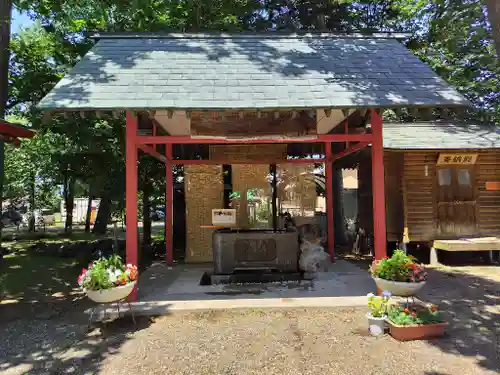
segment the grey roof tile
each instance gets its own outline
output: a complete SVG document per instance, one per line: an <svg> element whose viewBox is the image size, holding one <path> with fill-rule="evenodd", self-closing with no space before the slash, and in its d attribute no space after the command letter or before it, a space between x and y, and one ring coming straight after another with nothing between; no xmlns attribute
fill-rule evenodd
<svg viewBox="0 0 500 375"><path fill-rule="evenodd" d="M500 127L489 125L469 124L444 121L437 121L435 122L403 123L383 123L383 131L384 147L390 149L406 149L410 150L437 149L469 149L500 148Z"/></svg>
<svg viewBox="0 0 500 375"><path fill-rule="evenodd" d="M400 43L393 39L378 39L332 38L318 36L234 37L172 37L166 38L132 38L102 39L92 49L54 88L38 105L44 109L75 109L172 108L188 109L205 108L274 108L278 107L295 108L334 107L341 108L412 105L429 106L469 105L468 101L438 76Z"/></svg>

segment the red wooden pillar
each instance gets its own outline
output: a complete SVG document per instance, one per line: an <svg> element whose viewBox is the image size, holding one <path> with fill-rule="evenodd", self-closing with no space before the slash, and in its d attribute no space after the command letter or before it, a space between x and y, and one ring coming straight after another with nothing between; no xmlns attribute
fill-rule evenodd
<svg viewBox="0 0 500 375"><path fill-rule="evenodd" d="M138 266L138 228L137 201L138 179L138 151L136 142L138 121L134 114L127 112L126 115L126 190L125 202L126 210L126 262ZM137 286L130 296L128 300L137 300Z"/></svg>
<svg viewBox="0 0 500 375"><path fill-rule="evenodd" d="M325 142L325 154L326 158L325 163L325 179L326 201L327 225L327 240L328 252L330 255L331 262L335 261L334 253L335 255L334 244L334 212L333 189L333 181L332 158L332 146L331 142Z"/></svg>
<svg viewBox="0 0 500 375"><path fill-rule="evenodd" d="M166 256L166 260L168 265L173 265L173 188L174 190L173 181L173 173L172 164L168 161L172 160L172 144L165 144L165 155L168 160L165 164L166 176L165 175L166 187L165 198L166 203L165 212L165 234Z"/></svg>
<svg viewBox="0 0 500 375"><path fill-rule="evenodd" d="M372 145L371 149L372 161L372 185L373 207L374 239L374 251L375 259L383 259L386 255L387 240L386 229L386 217L385 194L384 154L383 146L382 119L381 115L374 110L371 111Z"/></svg>

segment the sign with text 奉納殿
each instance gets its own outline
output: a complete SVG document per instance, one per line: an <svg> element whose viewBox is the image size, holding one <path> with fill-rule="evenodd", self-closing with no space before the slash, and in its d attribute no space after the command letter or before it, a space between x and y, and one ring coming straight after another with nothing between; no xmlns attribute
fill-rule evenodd
<svg viewBox="0 0 500 375"><path fill-rule="evenodd" d="M479 154L447 153L440 153L437 163L438 166L453 165L472 165L476 163Z"/></svg>

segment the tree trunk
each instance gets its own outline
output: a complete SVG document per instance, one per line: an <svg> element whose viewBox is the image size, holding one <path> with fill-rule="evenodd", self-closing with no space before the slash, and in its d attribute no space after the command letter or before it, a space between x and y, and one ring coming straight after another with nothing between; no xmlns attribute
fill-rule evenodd
<svg viewBox="0 0 500 375"><path fill-rule="evenodd" d="M91 187L89 184L88 195L88 202L86 215L85 228L85 232L88 233L90 232L91 219L92 207L92 202L93 198L91 194Z"/></svg>
<svg viewBox="0 0 500 375"><path fill-rule="evenodd" d="M35 176L33 175L31 180L30 183L30 207L31 215L29 216L28 229L29 232L34 232L35 230L35 180Z"/></svg>
<svg viewBox="0 0 500 375"><path fill-rule="evenodd" d="M346 229L344 213L343 204L343 180L342 169L337 169L333 168L333 190L334 212L334 216L335 228L334 226L335 244L338 245L343 246L347 245L347 233Z"/></svg>
<svg viewBox="0 0 500 375"><path fill-rule="evenodd" d="M489 21L491 25L494 40L497 54L500 60L500 1L496 0L485 0L488 12Z"/></svg>
<svg viewBox="0 0 500 375"><path fill-rule="evenodd" d="M71 176L67 176L66 181L66 191L65 196L66 216L65 227L64 229L65 233L72 233L73 217L74 201L75 179Z"/></svg>
<svg viewBox="0 0 500 375"><path fill-rule="evenodd" d="M111 199L108 192L103 196L101 198L100 203L96 219L92 232L96 234L106 234L107 230L107 227L111 213L112 205Z"/></svg>
<svg viewBox="0 0 500 375"><path fill-rule="evenodd" d="M10 24L12 8L12 0L0 0L0 118L5 118L5 111L8 95L8 73L10 52L9 48L10 38Z"/></svg>
<svg viewBox="0 0 500 375"><path fill-rule="evenodd" d="M12 0L0 0L0 118L4 118L8 95L8 75L10 51L9 49L10 37L10 30L12 6ZM3 187L4 173L4 142L0 140L0 212L2 208ZM0 227L0 243L1 241L1 225Z"/></svg>

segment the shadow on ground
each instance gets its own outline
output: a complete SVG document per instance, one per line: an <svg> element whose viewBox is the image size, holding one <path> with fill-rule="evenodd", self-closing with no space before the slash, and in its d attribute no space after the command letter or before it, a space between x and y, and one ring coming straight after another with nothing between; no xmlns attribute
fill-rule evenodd
<svg viewBox="0 0 500 375"><path fill-rule="evenodd" d="M19 250L5 256L0 263L0 318L3 323L20 318L31 318L41 316L45 318L56 317L70 310L79 309L85 304L83 292L77 288L75 275L79 273L78 262L73 258L68 258L36 255L24 250Z"/></svg>
<svg viewBox="0 0 500 375"><path fill-rule="evenodd" d="M458 270L437 268L428 270L429 280L422 293L419 297L423 300L437 304L447 315L450 326L444 339L430 341L436 348L444 352L462 356L476 357L479 366L491 370L500 371L500 282L486 276L475 275L474 268L471 274ZM495 267L500 274L500 267Z"/></svg>
<svg viewBox="0 0 500 375"><path fill-rule="evenodd" d="M461 254L456 257L442 257L447 265L427 269L428 275L428 280L424 288L418 297L423 301L433 303L439 306L446 314L450 325L444 338L436 340L430 340L429 343L444 352L457 355L477 358L478 365L486 369L500 372L500 264L485 265L484 260L474 254ZM372 260L366 257L347 256L343 258L362 268L367 271ZM425 375L448 375L439 373L429 373Z"/></svg>
<svg viewBox="0 0 500 375"><path fill-rule="evenodd" d="M118 352L122 344L132 338L135 332L148 328L155 319L148 317L136 317L136 324L133 323L130 316L125 316L106 323L98 323L93 325L93 329L88 333L84 319L61 320L57 323L51 322L46 323L34 321L30 328L21 335L16 337L16 321L8 327L3 327L3 339L5 343L1 354L3 362L0 366L0 373L12 374L78 373L85 368L85 373L98 373L101 364L104 359Z"/></svg>

